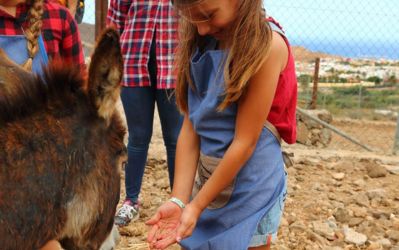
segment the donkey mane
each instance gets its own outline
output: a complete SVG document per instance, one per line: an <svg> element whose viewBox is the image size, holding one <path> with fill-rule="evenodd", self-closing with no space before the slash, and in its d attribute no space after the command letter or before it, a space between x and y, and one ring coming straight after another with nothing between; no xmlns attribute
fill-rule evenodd
<svg viewBox="0 0 399 250"><path fill-rule="evenodd" d="M0 127L15 120L24 118L37 112L47 110L54 112L72 112L79 103L88 102L87 92L85 84L86 82L79 67L75 66L62 64L61 61L53 61L45 71L43 76L35 75L31 73L21 74L15 77L16 79L11 82L4 81L0 78ZM92 106L94 105L85 105L85 107Z"/></svg>

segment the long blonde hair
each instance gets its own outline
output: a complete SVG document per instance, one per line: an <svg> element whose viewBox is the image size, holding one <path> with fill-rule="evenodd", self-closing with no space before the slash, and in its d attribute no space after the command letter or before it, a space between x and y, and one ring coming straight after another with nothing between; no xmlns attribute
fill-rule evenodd
<svg viewBox="0 0 399 250"><path fill-rule="evenodd" d="M227 42L229 49L224 68L225 91L224 95L224 99L218 107L219 112L231 104L237 101L243 94L250 79L260 68L266 59L270 49L272 30L265 20L265 16L262 10L262 0L237 0L240 1L236 19L233 24L233 36ZM181 111L188 112L187 101L187 94L188 86L194 88L192 82L190 72L190 61L196 47L203 44L203 38L198 33L195 25L189 22L184 18L180 18L179 29L180 40L175 60L177 77L176 96L177 104ZM182 6L195 5L204 0L173 0L173 4L178 8Z"/></svg>
<svg viewBox="0 0 399 250"><path fill-rule="evenodd" d="M28 58L22 65L23 68L30 71L32 70L33 59L39 50L39 46L38 39L40 35L42 27L43 5L43 0L31 0L30 2L31 6L28 13L28 21L29 25L27 29L24 31L27 41Z"/></svg>

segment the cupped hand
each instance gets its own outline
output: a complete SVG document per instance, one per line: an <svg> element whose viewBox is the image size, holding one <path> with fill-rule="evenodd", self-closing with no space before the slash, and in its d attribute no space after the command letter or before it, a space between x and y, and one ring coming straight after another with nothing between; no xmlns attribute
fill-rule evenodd
<svg viewBox="0 0 399 250"><path fill-rule="evenodd" d="M145 223L151 227L147 237L147 241L150 245L150 249L164 249L173 244L176 243L177 230L180 224L181 215L183 210L173 202L168 201L161 205L158 209L154 216Z"/></svg>
<svg viewBox="0 0 399 250"><path fill-rule="evenodd" d="M180 242L183 239L190 236L194 230L197 222L202 210L198 208L198 207L191 203L185 207L185 208L181 216L180 223L179 228L178 226L176 237L176 241Z"/></svg>

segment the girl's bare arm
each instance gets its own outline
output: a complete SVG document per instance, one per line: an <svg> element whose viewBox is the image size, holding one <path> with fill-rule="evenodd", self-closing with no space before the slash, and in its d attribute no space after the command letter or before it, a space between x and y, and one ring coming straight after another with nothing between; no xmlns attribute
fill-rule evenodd
<svg viewBox="0 0 399 250"><path fill-rule="evenodd" d="M191 193L193 185L199 157L199 138L195 131L191 122L189 119L187 114L185 114L183 124L178 138L176 150L175 170L174 183L172 194L173 197L177 197L185 203L188 203Z"/></svg>

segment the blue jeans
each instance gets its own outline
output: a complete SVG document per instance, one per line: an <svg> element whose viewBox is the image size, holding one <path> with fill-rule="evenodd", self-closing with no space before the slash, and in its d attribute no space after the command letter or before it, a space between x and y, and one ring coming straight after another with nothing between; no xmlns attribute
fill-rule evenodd
<svg viewBox="0 0 399 250"><path fill-rule="evenodd" d="M148 67L151 83L151 87L123 87L121 93L121 98L125 112L129 134L127 150L128 150L128 160L125 166L125 178L126 198L135 203L138 199L142 183L149 145L152 135L153 123L155 104L156 103L161 123L162 133L167 154L167 161L170 185L172 188L174 173L175 157L177 138L179 134L183 119L177 108L175 100L174 89L157 89L157 69L155 47L156 41L154 36L151 46Z"/></svg>
<svg viewBox="0 0 399 250"><path fill-rule="evenodd" d="M182 123L182 117L178 111L175 102L175 98L171 96L174 90L170 89L156 89L153 87L122 87L121 97L126 116L129 135L127 148L128 152L128 160L125 169L125 176L126 198L136 203L140 192L149 145L152 135L155 103L156 101L161 123L163 137L167 155L167 162L169 173L169 177L170 185L173 186L174 166L177 139Z"/></svg>
<svg viewBox="0 0 399 250"><path fill-rule="evenodd" d="M272 238L270 243L274 243L277 239L277 235L280 224L281 218L282 218L287 194L287 183L288 179L287 172L285 172L285 182L283 190L279 196L277 201L272 207L267 214L265 214L259 223L255 232L250 242L250 247L257 247L267 245L270 237Z"/></svg>

